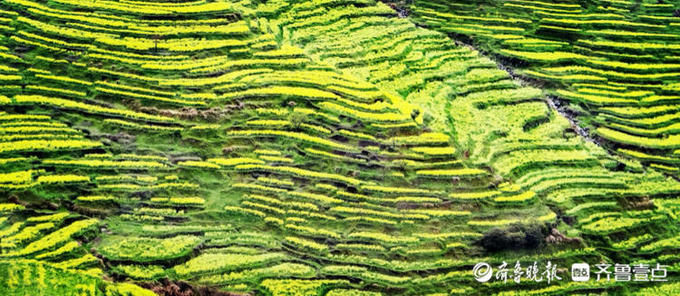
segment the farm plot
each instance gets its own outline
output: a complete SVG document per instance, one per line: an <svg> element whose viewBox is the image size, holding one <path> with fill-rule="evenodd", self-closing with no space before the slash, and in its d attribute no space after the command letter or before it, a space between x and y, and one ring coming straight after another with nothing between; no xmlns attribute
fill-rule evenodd
<svg viewBox="0 0 680 296"><path fill-rule="evenodd" d="M444 34L417 27L383 4L371 1L215 1L161 2L57 0L53 1L8 0L0 4L0 80L7 81L0 87L0 189L5 197L0 205L0 274L6 274L0 288L6 294L154 295L144 284L180 281L225 292L271 295L439 295L502 292L498 282L479 288L470 271L475 263L548 260L565 267L575 262L613 258L618 251L633 261L654 256L676 267L680 258L672 254L678 231L667 226L677 223L679 183L634 161L612 155L572 133L567 121L541 100L541 90L516 84L490 60L472 50L456 45ZM534 225L545 233L559 229L578 241L498 254L489 251L479 242L494 228L528 227ZM546 288L552 293L596 291L624 292L628 289L612 283L573 286L555 283ZM517 286L519 291L540 294L544 291L529 282ZM671 284L658 289L674 290Z"/></svg>

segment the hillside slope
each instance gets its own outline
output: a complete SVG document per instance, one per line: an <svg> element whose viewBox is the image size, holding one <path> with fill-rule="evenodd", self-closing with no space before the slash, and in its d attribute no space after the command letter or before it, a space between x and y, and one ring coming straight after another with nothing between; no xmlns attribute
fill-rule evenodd
<svg viewBox="0 0 680 296"><path fill-rule="evenodd" d="M60 0L52 1L7 0L0 3L0 106L0 191L0 291L4 295L154 295L159 282L185 283L211 291L263 295L350 295L555 294L607 291L611 293L675 291L679 258L673 252L677 244L678 182L639 162L608 154L604 149L580 137L566 119L547 104L540 89L520 85L491 60L435 31L418 27L382 3L371 1L231 1L157 2ZM670 284L554 281L550 284L524 281L508 292L503 282L477 283L471 270L480 260L496 266L506 262L550 262L564 268L575 262L663 263L669 266ZM490 247L481 241L493 229L536 228L538 237L526 237L527 248ZM556 240L556 230L569 236Z"/></svg>

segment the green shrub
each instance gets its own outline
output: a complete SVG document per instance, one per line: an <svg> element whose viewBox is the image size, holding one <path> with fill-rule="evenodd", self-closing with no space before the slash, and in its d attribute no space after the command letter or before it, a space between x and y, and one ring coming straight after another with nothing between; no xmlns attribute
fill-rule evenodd
<svg viewBox="0 0 680 296"><path fill-rule="evenodd" d="M488 251L493 252L511 249L534 249L540 246L544 240L548 232L544 225L515 223L505 228L494 228L485 233L481 240L481 245Z"/></svg>

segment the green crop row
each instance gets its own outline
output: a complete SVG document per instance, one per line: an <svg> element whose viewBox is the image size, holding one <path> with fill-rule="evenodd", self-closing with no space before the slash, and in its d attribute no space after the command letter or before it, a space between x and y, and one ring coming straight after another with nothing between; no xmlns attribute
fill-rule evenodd
<svg viewBox="0 0 680 296"><path fill-rule="evenodd" d="M97 250L108 259L113 260L117 260L141 262L145 262L174 259L188 255L201 242L200 238L193 236L177 236L170 238L164 239L136 237L105 236L97 246Z"/></svg>
<svg viewBox="0 0 680 296"><path fill-rule="evenodd" d="M220 272L240 270L251 268L266 264L271 262L275 262L284 260L289 257L282 253L269 253L256 255L234 254L214 254L206 253L193 258L185 263L178 265L173 268L177 275L184 277L191 276L197 276L203 274L220 273Z"/></svg>
<svg viewBox="0 0 680 296"><path fill-rule="evenodd" d="M206 284L219 284L245 282L259 282L259 279L266 278L280 278L291 277L302 278L315 276L316 272L314 268L304 264L292 263L283 263L268 267L266 267L249 269L242 271L199 277L198 282Z"/></svg>

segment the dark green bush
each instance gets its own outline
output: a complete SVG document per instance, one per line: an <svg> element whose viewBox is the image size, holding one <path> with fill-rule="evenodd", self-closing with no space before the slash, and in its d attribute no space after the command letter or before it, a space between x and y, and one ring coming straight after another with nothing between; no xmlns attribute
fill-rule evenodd
<svg viewBox="0 0 680 296"><path fill-rule="evenodd" d="M485 250L492 252L513 249L533 249L538 247L543 243L548 232L545 226L541 224L523 224L517 223L504 228L494 228L485 233L481 240L481 244Z"/></svg>

